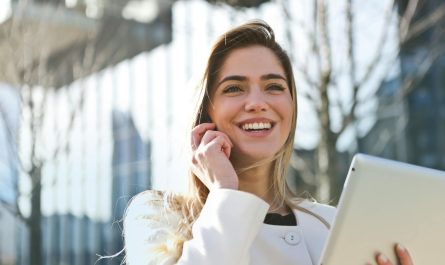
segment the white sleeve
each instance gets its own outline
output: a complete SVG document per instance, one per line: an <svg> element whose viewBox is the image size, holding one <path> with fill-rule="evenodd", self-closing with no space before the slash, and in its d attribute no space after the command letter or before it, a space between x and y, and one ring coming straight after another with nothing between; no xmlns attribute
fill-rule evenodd
<svg viewBox="0 0 445 265"><path fill-rule="evenodd" d="M182 255L177 264L180 265L225 265L229 264L244 265L249 264L250 254L250 248L257 235L269 208L267 203L255 195L245 192L235 190L223 189L211 191L199 217L192 228L193 239L184 242Z"/></svg>

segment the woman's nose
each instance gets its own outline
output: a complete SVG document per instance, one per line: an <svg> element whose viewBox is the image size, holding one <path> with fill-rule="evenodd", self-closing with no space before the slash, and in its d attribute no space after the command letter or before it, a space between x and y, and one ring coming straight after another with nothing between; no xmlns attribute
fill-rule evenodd
<svg viewBox="0 0 445 265"><path fill-rule="evenodd" d="M266 111L268 107L265 96L262 92L255 89L250 91L246 99L245 106L245 110L248 112L255 112Z"/></svg>

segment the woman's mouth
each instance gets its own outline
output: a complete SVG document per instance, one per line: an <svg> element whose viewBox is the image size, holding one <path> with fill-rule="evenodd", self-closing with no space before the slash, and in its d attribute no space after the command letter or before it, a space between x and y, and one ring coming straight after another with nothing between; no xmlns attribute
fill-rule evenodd
<svg viewBox="0 0 445 265"><path fill-rule="evenodd" d="M241 129L245 130L246 131L257 131L268 130L272 128L272 123L268 122L256 122L252 123L246 123L242 125L241 124Z"/></svg>
<svg viewBox="0 0 445 265"><path fill-rule="evenodd" d="M239 124L240 129L241 129L246 132L256 132L254 133L263 132L267 132L271 130L274 126L274 123L271 121L253 121L251 122L245 122L241 124Z"/></svg>

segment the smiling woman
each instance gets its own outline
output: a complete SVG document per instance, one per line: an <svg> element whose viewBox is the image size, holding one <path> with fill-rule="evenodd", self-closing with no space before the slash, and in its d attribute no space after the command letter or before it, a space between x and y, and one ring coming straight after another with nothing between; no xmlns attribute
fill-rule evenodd
<svg viewBox="0 0 445 265"><path fill-rule="evenodd" d="M229 54L217 76L217 85L212 88L211 95L211 104L208 110L209 117L216 125L216 129L226 134L233 144L232 153L232 160L241 162L246 166L260 160L271 158L282 148L290 133L295 110L291 91L282 65L274 53L268 48L258 45L237 49Z"/></svg>
<svg viewBox="0 0 445 265"><path fill-rule="evenodd" d="M222 35L212 49L199 93L191 131L191 154L190 163L191 191L186 196L156 191L146 191L136 196L129 205L124 218L125 247L127 264L181 264L185 265L224 264L249 265L275 264L284 265L298 264L307 265L318 264L336 208L296 197L289 188L285 180L290 157L292 153L296 122L296 90L291 64L288 56L276 41L272 29L263 21L253 21L237 27ZM380 265L387 264L379 260Z"/></svg>

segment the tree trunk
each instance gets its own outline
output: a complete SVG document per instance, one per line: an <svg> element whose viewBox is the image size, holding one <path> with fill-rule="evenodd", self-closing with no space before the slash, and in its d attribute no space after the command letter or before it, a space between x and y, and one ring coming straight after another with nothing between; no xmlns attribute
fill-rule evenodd
<svg viewBox="0 0 445 265"><path fill-rule="evenodd" d="M337 202L339 194L339 184L338 167L339 159L336 148L336 135L329 130L322 127L321 132L321 137L319 145L317 149L317 164L318 172L319 184L317 192L317 198L321 201L327 203L333 201Z"/></svg>
<svg viewBox="0 0 445 265"><path fill-rule="evenodd" d="M42 248L43 241L41 227L42 220L41 207L41 173L42 167L38 165L33 165L30 176L31 176L33 184L33 189L31 195L31 214L28 221L29 233L29 248L30 258L29 260L31 265L43 265L43 261Z"/></svg>
<svg viewBox="0 0 445 265"><path fill-rule="evenodd" d="M329 181L330 187L329 202L333 204L337 204L340 196L342 184L342 179L339 170L339 166L342 161L339 155L341 154L336 150L337 136L330 131L331 136L328 139L328 156L329 162L327 172L329 177Z"/></svg>
<svg viewBox="0 0 445 265"><path fill-rule="evenodd" d="M317 152L317 166L318 170L317 174L318 182L317 193L316 195L318 199L325 203L329 200L330 194L330 186L329 175L328 170L330 162L328 158L328 149L325 141L320 141Z"/></svg>
<svg viewBox="0 0 445 265"><path fill-rule="evenodd" d="M332 67L331 54L328 27L327 24L328 18L325 1L319 0L316 7L318 19L318 23L320 34L319 50L320 70L319 94L320 98L320 105L318 109L318 114L320 125L320 141L317 150L317 175L319 185L317 189L317 198L323 202L328 203L331 198L332 181L331 179L336 177L333 169L335 168L336 164L335 160L336 146L336 135L331 132L330 107L330 102L328 94L329 85L331 81Z"/></svg>
<svg viewBox="0 0 445 265"><path fill-rule="evenodd" d="M330 71L324 71L322 74L320 90L320 101L321 105L318 113L320 124L320 142L317 151L317 162L319 186L318 188L317 195L318 199L326 203L332 199L332 188L336 188L331 184L336 183L336 170L337 165L336 146L337 137L331 130L330 116L329 109L330 107L328 95L328 86L330 78Z"/></svg>

